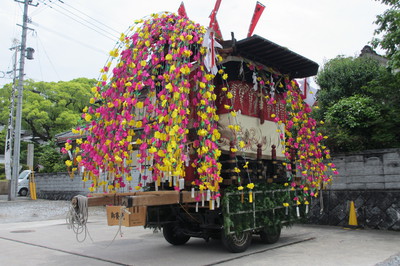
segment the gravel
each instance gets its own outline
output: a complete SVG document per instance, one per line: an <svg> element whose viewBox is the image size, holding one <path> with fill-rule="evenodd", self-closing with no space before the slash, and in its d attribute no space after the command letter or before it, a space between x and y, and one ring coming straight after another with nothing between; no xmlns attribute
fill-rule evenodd
<svg viewBox="0 0 400 266"><path fill-rule="evenodd" d="M33 221L60 219L66 218L66 216L70 206L70 201L56 201L39 199L37 200L32 200L27 197L18 197L13 201L7 201L7 195L0 195L0 223L24 222ZM106 213L104 207L98 206L100 207L89 207L89 219L93 216L102 216L106 220Z"/></svg>

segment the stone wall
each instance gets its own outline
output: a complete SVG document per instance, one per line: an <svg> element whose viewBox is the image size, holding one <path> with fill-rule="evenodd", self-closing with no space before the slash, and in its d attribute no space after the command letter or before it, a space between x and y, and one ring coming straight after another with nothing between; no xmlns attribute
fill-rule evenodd
<svg viewBox="0 0 400 266"><path fill-rule="evenodd" d="M356 153L339 154L333 155L333 162L337 167L339 174L334 180L329 189L340 190L350 190L381 189L400 189L400 149L382 149L380 150L369 150Z"/></svg>
<svg viewBox="0 0 400 266"><path fill-rule="evenodd" d="M36 173L35 176L37 198L45 199L58 200L68 200L72 199L75 195L84 195L88 194L87 183L83 182L79 176L77 176L72 179L68 173Z"/></svg>
<svg viewBox="0 0 400 266"><path fill-rule="evenodd" d="M350 201L354 201L356 212L358 225L363 228L380 229L384 229L400 231L400 190L376 190L371 189L367 190L327 190L322 193L323 198L314 199L311 205L311 209L308 222L312 224L318 224L340 226L347 227L349 220L350 206Z"/></svg>
<svg viewBox="0 0 400 266"><path fill-rule="evenodd" d="M339 174L333 181L331 185L322 194L322 200L319 198L314 200L311 208L309 223L342 226L348 225L349 209L350 201L354 201L359 225L363 227L378 229L400 230L400 149L383 149L381 150L372 150L354 153L338 154L333 156L333 162L337 167Z"/></svg>

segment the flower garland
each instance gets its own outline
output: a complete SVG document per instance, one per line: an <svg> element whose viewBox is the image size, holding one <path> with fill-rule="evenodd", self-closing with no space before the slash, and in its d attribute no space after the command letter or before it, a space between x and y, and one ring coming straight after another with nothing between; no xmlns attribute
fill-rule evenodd
<svg viewBox="0 0 400 266"><path fill-rule="evenodd" d="M188 154L184 152L189 144L188 135L190 127L196 128L197 137L192 144L197 152L198 158L193 162L199 177L196 183L214 192L214 197L219 197L220 166L217 162L220 154L216 141L219 137L215 104L216 95L213 93L214 87L210 81L215 77L207 73L202 62L207 51L202 45L205 28L186 18L169 13L154 14L147 20L136 21L136 27L131 28L134 32L131 36L121 35L121 42L125 45L120 45L124 50L115 49L109 53L114 58L119 57L119 61L113 69L111 79L107 75L110 71L111 62L102 69L102 81L92 89L94 96L91 100L92 104L101 103L99 107L90 106L82 116L90 124L84 129L77 128L74 132L89 131L86 142L82 143L79 150L82 154L76 158L79 163L89 174L93 180L90 190L95 191L108 182L100 180L102 173L107 173L107 179L115 181L107 188L112 191L125 186L125 182L133 179L130 175L134 145L138 147L137 161L143 174L147 161L153 161L153 180L158 184L162 181L169 181L170 185L179 190L179 181L185 177L185 164L188 160ZM143 175L143 182L152 182ZM194 118L193 126L191 124L190 118Z"/></svg>

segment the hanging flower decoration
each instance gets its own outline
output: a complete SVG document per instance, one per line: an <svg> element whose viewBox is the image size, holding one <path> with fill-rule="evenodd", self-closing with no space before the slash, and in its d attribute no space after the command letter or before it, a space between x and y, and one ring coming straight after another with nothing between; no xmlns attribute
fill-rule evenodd
<svg viewBox="0 0 400 266"><path fill-rule="evenodd" d="M130 179L130 167L135 155L142 173L147 162L154 161L152 178L157 182L168 180L171 185L177 187L177 181L185 176L185 162L189 161L186 147L190 144L195 149L198 156L193 163L198 175L197 186L204 185L213 192L213 197L218 197L219 183L221 179L219 174L220 166L218 159L221 153L216 143L219 137L215 104L216 97L212 83L214 75L207 73L203 64L203 59L207 51L202 45L206 29L184 17L169 13L154 14L145 20L136 21L131 35L121 34L119 47L110 52L111 59L120 58L113 69L111 69L112 60L101 70L102 74L100 82L92 90L94 96L90 101L93 105L86 109L82 117L88 122L87 128L77 128L76 132L87 132L87 139L81 145L81 159L79 163L96 180L93 190L105 184L99 180L102 174L107 173L107 180L113 180L114 185L111 190L125 186L125 182ZM188 136L190 128L196 129L196 138L189 140ZM142 175L144 183L154 181L146 179L146 175ZM132 152L136 147L139 151L136 155Z"/></svg>

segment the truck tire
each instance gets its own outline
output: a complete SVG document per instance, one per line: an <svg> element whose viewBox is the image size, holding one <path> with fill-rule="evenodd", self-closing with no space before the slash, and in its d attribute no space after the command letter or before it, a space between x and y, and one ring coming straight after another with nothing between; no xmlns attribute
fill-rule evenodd
<svg viewBox="0 0 400 266"><path fill-rule="evenodd" d="M173 245L182 245L188 242L190 238L191 237L186 235L181 231L180 231L177 224L173 223L170 223L163 226L163 235L167 242L168 242Z"/></svg>
<svg viewBox="0 0 400 266"><path fill-rule="evenodd" d="M281 228L277 228L275 229L265 230L265 229L260 232L260 237L262 242L266 244L273 244L277 242L280 238L281 230Z"/></svg>
<svg viewBox="0 0 400 266"><path fill-rule="evenodd" d="M246 232L236 233L235 234L227 235L223 232L222 241L224 245L230 252L235 253L240 253L246 251L250 245L252 240L252 234L251 230Z"/></svg>

